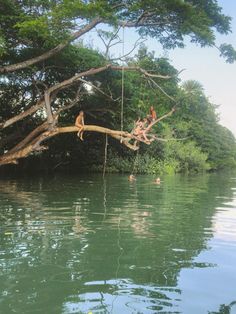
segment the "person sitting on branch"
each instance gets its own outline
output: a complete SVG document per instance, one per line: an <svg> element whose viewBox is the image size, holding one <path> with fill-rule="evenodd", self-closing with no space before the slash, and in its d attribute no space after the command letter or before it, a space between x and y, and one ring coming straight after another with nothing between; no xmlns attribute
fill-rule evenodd
<svg viewBox="0 0 236 314"><path fill-rule="evenodd" d="M157 118L157 116L156 111L155 111L153 106L150 106L149 113L147 116L148 123L150 124L156 120Z"/></svg>
<svg viewBox="0 0 236 314"><path fill-rule="evenodd" d="M79 133L78 131L77 135L83 142L83 136L84 120L84 112L82 111L80 111L78 116L76 117L75 126L79 128Z"/></svg>
<svg viewBox="0 0 236 314"><path fill-rule="evenodd" d="M142 140L143 140L147 142L149 142L149 141L146 135L146 129L148 125L148 123L147 118L141 119L139 118L135 123L135 127L132 133L133 135L137 137L138 140L140 138Z"/></svg>

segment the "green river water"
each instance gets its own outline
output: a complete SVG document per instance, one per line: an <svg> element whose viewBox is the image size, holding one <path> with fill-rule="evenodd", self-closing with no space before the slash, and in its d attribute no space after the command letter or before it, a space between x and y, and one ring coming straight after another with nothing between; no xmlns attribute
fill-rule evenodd
<svg viewBox="0 0 236 314"><path fill-rule="evenodd" d="M125 175L109 175L103 180L101 175L72 175L9 179L0 179L0 314L23 313L44 313L48 314L61 313L111 313L118 314L135 313L236 314L236 175L222 173L193 176L164 176L160 185L154 185L152 176L138 176L136 182L130 183Z"/></svg>

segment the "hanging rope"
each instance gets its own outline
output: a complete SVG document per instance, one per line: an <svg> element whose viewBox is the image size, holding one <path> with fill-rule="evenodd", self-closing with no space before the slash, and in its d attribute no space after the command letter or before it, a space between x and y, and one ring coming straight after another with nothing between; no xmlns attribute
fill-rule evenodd
<svg viewBox="0 0 236 314"><path fill-rule="evenodd" d="M149 106L149 97L150 95L146 92L147 90L147 83L148 83L146 79L144 83L144 88L142 94L142 98L143 104L148 104Z"/></svg>
<svg viewBox="0 0 236 314"><path fill-rule="evenodd" d="M131 174L135 175L137 172L137 164L139 156L139 152L137 149L136 154L134 161L133 168Z"/></svg>
<svg viewBox="0 0 236 314"><path fill-rule="evenodd" d="M122 74L121 91L121 114L120 119L121 127L121 131L123 131L123 127L124 113L124 60L123 62L122 70ZM124 40L125 38L124 27L123 25L122 32L122 38L123 36L122 45L122 56L124 56ZM122 136L120 141L122 144L123 139Z"/></svg>
<svg viewBox="0 0 236 314"><path fill-rule="evenodd" d="M123 126L124 110L124 65L122 68L122 86L121 101L121 131L123 131Z"/></svg>
<svg viewBox="0 0 236 314"><path fill-rule="evenodd" d="M106 133L105 137L105 141L104 154L104 158L103 173L103 179L105 176L106 169L107 159L107 154L108 140L108 136Z"/></svg>
<svg viewBox="0 0 236 314"><path fill-rule="evenodd" d="M104 212L102 222L104 222L106 217L107 209L107 187L106 180L103 176L103 204Z"/></svg>
<svg viewBox="0 0 236 314"><path fill-rule="evenodd" d="M121 230L120 226L121 220L121 216L119 212L118 218L118 222L117 229L118 232L117 237L117 244L119 251L117 259L117 266L115 276L115 285L117 288L118 291L123 279L121 277L118 281L118 274L120 269L121 261L120 263L121 258L124 253L124 249L121 245ZM109 313L113 313L114 304L118 296L118 293L116 293L114 298L112 301L111 308L111 312Z"/></svg>

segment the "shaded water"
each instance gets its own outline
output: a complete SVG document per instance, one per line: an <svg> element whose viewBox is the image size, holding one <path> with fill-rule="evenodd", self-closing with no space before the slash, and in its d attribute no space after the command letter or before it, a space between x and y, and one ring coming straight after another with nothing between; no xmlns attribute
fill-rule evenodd
<svg viewBox="0 0 236 314"><path fill-rule="evenodd" d="M141 175L135 183L128 183L127 176L115 175L107 176L104 182L100 176L83 177L79 176L65 176L11 180L0 180L0 313L49 313L176 313L197 314L206 313L223 314L236 313L236 176L218 174L191 177L183 176L165 177L160 186L153 184L153 177Z"/></svg>

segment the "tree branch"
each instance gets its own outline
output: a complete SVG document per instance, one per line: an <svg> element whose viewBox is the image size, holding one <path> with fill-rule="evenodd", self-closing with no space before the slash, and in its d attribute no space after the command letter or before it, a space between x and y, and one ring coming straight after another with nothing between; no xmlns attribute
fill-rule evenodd
<svg viewBox="0 0 236 314"><path fill-rule="evenodd" d="M167 94L152 78L156 78L167 79L171 78L171 76L166 76L155 74L150 73L147 71L137 66L127 66L123 67L110 64L105 65L99 68L92 68L86 71L77 74L69 79L62 82L56 84L46 90L45 93L51 100L55 98L57 93L61 90L65 89L75 83L84 80L81 78L97 74L110 69L118 71L122 71L123 69L126 71L136 71L142 73L146 77L150 79L158 88L160 88L163 93L168 96L171 100L176 101L172 97ZM12 118L11 118L0 124L0 129L5 128L17 122L34 113L38 110L45 106L45 98L38 100L37 104L33 106L27 110Z"/></svg>
<svg viewBox="0 0 236 314"><path fill-rule="evenodd" d="M11 155L27 146L33 139L43 132L47 130L49 126L48 122L44 122L44 123L37 127L27 136L20 142L5 154L4 156L11 156Z"/></svg>
<svg viewBox="0 0 236 314"><path fill-rule="evenodd" d="M5 128L17 122L34 113L38 110L42 108L45 104L45 100L43 99L39 99L36 104L25 111L11 118L0 124L0 129L1 129Z"/></svg>
<svg viewBox="0 0 236 314"><path fill-rule="evenodd" d="M126 71L136 71L141 73L146 77L155 78L168 79L172 78L172 76L166 75L166 76L158 74L153 74L140 67L136 66L127 66L121 67L123 66L118 66L110 65L110 68L114 70L119 70L120 72L123 68Z"/></svg>
<svg viewBox="0 0 236 314"><path fill-rule="evenodd" d="M162 90L160 91L164 94L170 99L174 102L175 102L175 99L173 97L166 93L164 89L158 84L150 77L148 77L148 80L152 82L159 90Z"/></svg>
<svg viewBox="0 0 236 314"><path fill-rule="evenodd" d="M75 126L61 127L56 127L53 129L48 128L49 124L45 122L34 130L22 141L7 153L0 157L0 165L12 163L17 163L18 159L27 157L30 154L36 151L40 151L48 148L40 144L44 143L43 142L59 134L66 133L77 132L81 130ZM140 136L133 135L133 130L131 133L124 131L119 131L95 125L83 125L83 132L89 131L90 132L96 132L106 134L120 141L120 143L133 150L139 150L139 142L142 142L148 145L154 140L158 140L162 141L164 139L160 139L155 135L151 134L147 134L148 138L147 140ZM170 112L167 113L152 123L145 129L145 133L149 132L153 125L162 120L173 114L175 107L173 107ZM133 144L129 141L134 140Z"/></svg>
<svg viewBox="0 0 236 314"><path fill-rule="evenodd" d="M97 25L102 22L102 18L97 18L93 20L88 24L83 27L83 28L76 32L71 35L70 38L63 43L61 43L52 49L41 55L25 61L16 64L10 65L8 65L0 67L0 73L7 73L26 68L40 62L50 58L51 57L58 53L62 50L71 42L80 37L91 30L92 29Z"/></svg>
<svg viewBox="0 0 236 314"><path fill-rule="evenodd" d="M51 102L50 93L49 94L48 90L46 90L44 95L45 101L45 106L47 117L48 123L52 124L53 122L53 118L51 106Z"/></svg>
<svg viewBox="0 0 236 314"><path fill-rule="evenodd" d="M11 163L17 163L18 159L27 157L27 156L36 151L41 151L47 149L47 147L40 145L45 141L59 134L75 132L78 132L78 128L76 126L60 127L54 128L53 130L45 131L29 142L28 139L33 138L36 133L39 129L43 129L45 125L43 124L29 134L27 141L27 145L23 146L21 142L20 149L16 151L16 148L10 152L10 151L4 155L0 157L0 165L3 165ZM126 146L131 149L136 150L138 149L138 147L129 143L129 139L133 137L130 133L123 131L117 131L102 127L94 125L84 125L84 131L97 132L110 135L112 137L120 141L123 138L122 144Z"/></svg>
<svg viewBox="0 0 236 314"><path fill-rule="evenodd" d="M149 132L152 127L157 123L166 118L169 116L171 116L176 110L176 109L174 106L169 112L157 119L150 124L146 129L147 131L145 132Z"/></svg>
<svg viewBox="0 0 236 314"><path fill-rule="evenodd" d="M126 57L127 57L139 46L143 44L146 40L147 39L144 39L141 41L140 42L141 38L142 37L138 38L134 44L133 48L128 52L120 57L112 58L108 60L112 62L113 61L119 60L124 61Z"/></svg>

